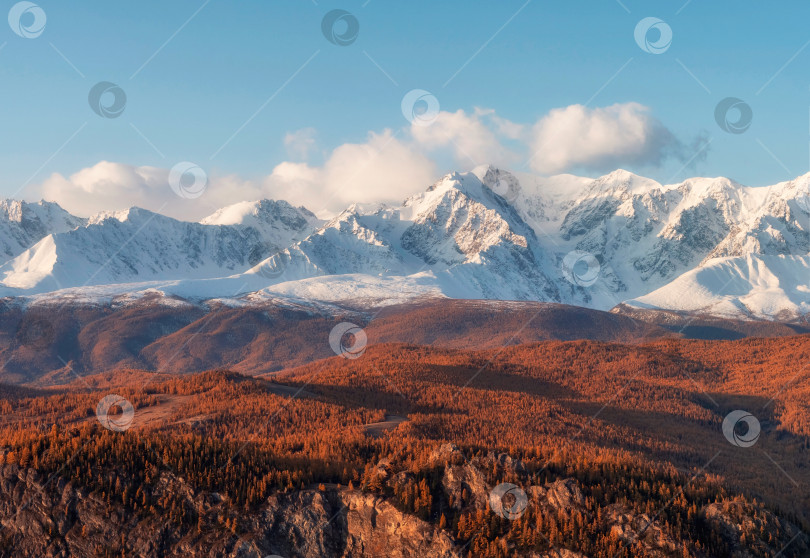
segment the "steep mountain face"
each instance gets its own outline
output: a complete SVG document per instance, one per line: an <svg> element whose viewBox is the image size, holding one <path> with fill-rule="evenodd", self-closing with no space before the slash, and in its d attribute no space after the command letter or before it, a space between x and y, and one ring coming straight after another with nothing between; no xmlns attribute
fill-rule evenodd
<svg viewBox="0 0 810 558"><path fill-rule="evenodd" d="M739 187L710 192L717 205L712 215L701 214L691 225L691 229L699 234L713 234L712 226L722 227L717 232L727 231L717 243L705 242L704 246L710 248L699 262L682 270L669 282L662 284L652 292L631 299L627 304L640 308L657 308L749 319L803 320L810 309L810 297L808 293L808 255L810 251L810 207L808 195L810 175L806 175L768 188L752 189Z"/></svg>
<svg viewBox="0 0 810 558"><path fill-rule="evenodd" d="M750 254L742 257L713 259L701 266L685 273L673 281L650 293L624 303L630 308L645 309L666 309L689 313L705 314L730 318L736 318L793 321L798 317L803 318L810 312L810 288L807 281L810 276L810 256L768 255Z"/></svg>
<svg viewBox="0 0 810 558"><path fill-rule="evenodd" d="M384 206L363 206L355 204L323 225L319 230L281 254L271 257L271 261L261 264L268 267L290 268L292 272L283 279L322 275L334 275L352 273L380 274L385 273L401 274L405 271L401 255L389 239L390 228L400 219L396 212Z"/></svg>
<svg viewBox="0 0 810 558"><path fill-rule="evenodd" d="M308 234L319 222L309 211L295 208L286 203L265 200L237 208L226 208L201 223L182 222L144 209L134 208L125 211L98 215L88 220L87 224L67 231L50 234L12 260L0 266L0 276L9 295L47 292L69 287L139 282L192 277L201 278L223 277L244 271L260 260ZM231 219L232 224L214 224Z"/></svg>
<svg viewBox="0 0 810 558"><path fill-rule="evenodd" d="M550 265L534 231L505 199L488 187L473 173L462 175L453 173L435 184L426 192L405 201L404 211L408 211L411 223L400 238L401 246L412 254L417 256L436 272L444 273L465 290L478 293L484 298L559 300L559 292L553 280L544 273Z"/></svg>
<svg viewBox="0 0 810 558"><path fill-rule="evenodd" d="M810 252L810 187L810 173L796 179L758 190L758 203L760 210L747 215L711 253L708 257L737 257L752 254L781 255L802 255Z"/></svg>
<svg viewBox="0 0 810 558"><path fill-rule="evenodd" d="M63 233L86 224L87 220L73 216L56 204L51 202L41 201L37 203L31 203L15 200L0 200L0 258L4 261L17 256L46 236L53 233Z"/></svg>
<svg viewBox="0 0 810 558"><path fill-rule="evenodd" d="M537 226L548 234L538 235L546 250L561 255L568 249L590 254L600 263L599 278L586 289L591 298L578 299L574 291L572 302L607 309L629 299L645 304L667 309L681 308L684 303L674 300L679 297L688 299L690 308L706 311L728 295L729 281L713 281L701 288L696 298L678 278L692 272L697 273L716 258L764 256L802 256L810 253L810 175L767 188L749 188L724 178L693 178L678 184L663 186L653 181L619 170L593 181L580 190L573 204L554 213L548 223ZM768 318L776 300L761 291L781 281L784 289L782 301L776 305L782 310L781 318L793 319L807 311L802 292L802 282L788 270L796 266L789 262L755 265L753 269L769 268L767 281L757 272L739 274L746 285L740 289L748 298L747 304L737 305L738 313L722 312L723 316ZM644 296L666 287L665 294L652 298ZM521 205L519 194L515 206L525 212L526 204Z"/></svg>
<svg viewBox="0 0 810 558"><path fill-rule="evenodd" d="M354 204L327 222L283 201L242 202L226 207L197 223L185 223L136 208L83 221L67 214L53 204L6 202L7 221L0 220L0 248L17 255L0 267L0 294L11 296L38 294L91 285L121 285L116 293L158 291L187 298L231 297L236 292L257 292L257 300L280 295L334 302L350 300L370 306L417 297L442 295L454 298L549 301L608 310L627 301L640 301L638 308L672 303L670 293L641 300L690 272L701 272L718 259L781 256L804 256L810 253L810 174L766 188L748 188L725 178L695 178L666 186L620 169L595 180L573 176L535 177L484 166L467 173L451 173L397 207L375 204ZM792 265L757 264L770 270L767 282L758 273L743 273L747 300L736 317L768 317L772 301L760 308L753 301L769 298L760 293L780 281L789 303L781 305L799 317L805 308L799 282L792 277L781 277ZM702 286L703 310L727 296L725 281ZM39 241L23 251L27 242Z"/></svg>
<svg viewBox="0 0 810 558"><path fill-rule="evenodd" d="M212 227L193 223L184 223L137 207L113 216L107 216L85 227L57 235L50 235L12 261L0 267L0 273L6 286L26 291L54 290L68 286L136 282L192 272L199 277L216 277L240 271L248 266L247 253L262 241L255 230L221 226Z"/></svg>
<svg viewBox="0 0 810 558"><path fill-rule="evenodd" d="M199 222L205 225L233 225L256 230L262 239L262 243L248 255L249 262L253 265L266 258L268 254L272 254L302 239L318 228L324 221L319 219L310 211L304 207L295 207L283 200L263 200L237 203L220 209Z"/></svg>
<svg viewBox="0 0 810 558"><path fill-rule="evenodd" d="M546 300L559 300L556 284L543 272L549 265L533 230L505 200L484 186L477 175L453 173L440 180L423 193L409 199L400 207L353 205L303 241L260 264L257 268L276 271L277 283L316 276L342 274L399 275L431 274L447 295L462 298L492 298Z"/></svg>
<svg viewBox="0 0 810 558"><path fill-rule="evenodd" d="M615 277L615 281L606 284L617 300L635 296L663 285L702 262L741 220L744 208L752 204L748 190L726 179L693 179L667 187L624 171L617 171L595 181L585 194L566 215L560 227L560 238L573 243L574 248L595 255Z"/></svg>

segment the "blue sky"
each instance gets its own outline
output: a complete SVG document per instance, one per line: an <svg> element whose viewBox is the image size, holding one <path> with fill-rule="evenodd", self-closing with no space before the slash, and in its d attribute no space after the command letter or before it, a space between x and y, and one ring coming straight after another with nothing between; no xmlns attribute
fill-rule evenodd
<svg viewBox="0 0 810 558"><path fill-rule="evenodd" d="M48 18L44 33L33 39L18 37L7 24L0 32L0 104L4 129L0 137L0 195L38 197L38 186L55 172L65 177L103 161L168 168L180 161L196 162L212 176L236 175L246 181L261 181L282 162L297 159L317 168L342 144L361 144L387 129L408 142L408 125L399 106L406 92L418 88L432 92L445 112L472 115L477 107L494 110L498 117L530 127L554 109L589 102L590 109L637 102L682 145L681 156L655 162L612 158L610 162L662 181L679 181L691 175L724 175L753 186L774 183L809 171L810 55L807 2L601 0L558 2L508 0L427 2L291 0L277 1L174 0L170 2L38 1ZM116 119L100 118L88 107L88 90L99 81L116 82L128 95L124 113ZM323 15L336 8L348 10L359 21L359 36L350 46L334 46L320 32ZM714 108L725 97L737 97L750 105L754 120L744 134L727 134L715 123ZM634 40L635 25L648 15L662 19L672 30L672 43L663 54L646 54ZM430 173L473 166L433 140L419 146L435 164ZM306 157L284 142L285 134L308 128L315 145ZM684 169L697 138L711 143ZM517 150L509 166L526 171L526 151ZM562 169L579 174L600 175L600 169L587 166Z"/></svg>

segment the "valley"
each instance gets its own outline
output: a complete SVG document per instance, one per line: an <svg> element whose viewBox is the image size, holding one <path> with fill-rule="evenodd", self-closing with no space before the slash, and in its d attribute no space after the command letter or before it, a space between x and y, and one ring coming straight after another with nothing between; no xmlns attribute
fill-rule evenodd
<svg viewBox="0 0 810 558"><path fill-rule="evenodd" d="M543 341L489 349L382 343L369 346L361 359L331 357L254 378L228 371L156 375L132 370L76 378L69 384L45 388L3 387L0 541L27 554L172 556L190 552L224 556L379 556L383 552L409 556L733 556L803 556L810 550L806 455L810 446L809 375L802 369L810 356L810 339L801 337L708 341L662 338L635 343L595 341ZM103 429L94 418L96 402L110 392L126 399L135 407L131 428L118 432ZM733 409L749 409L762 427L753 447L736 446L723 435L722 420ZM491 492L506 481L527 497L526 507L514 516L499 516L489 503Z"/></svg>
<svg viewBox="0 0 810 558"><path fill-rule="evenodd" d="M468 173L451 173L398 207L356 204L328 220L282 201L241 202L192 224L137 208L80 219L46 203L7 202L0 214L0 230L9 230L0 279L0 556L105 556L329 557L424 556L453 558L803 556L810 552L809 446L810 295L806 295L808 176L765 189L751 189L725 179L693 179L667 186L621 170L594 180L565 175L543 179L484 166Z"/></svg>
<svg viewBox="0 0 810 558"><path fill-rule="evenodd" d="M88 3L12 0L6 7L0 46L2 113L0 196L0 558L810 558L810 202L807 118L808 0L780 2L495 2L236 2L193 0Z"/></svg>

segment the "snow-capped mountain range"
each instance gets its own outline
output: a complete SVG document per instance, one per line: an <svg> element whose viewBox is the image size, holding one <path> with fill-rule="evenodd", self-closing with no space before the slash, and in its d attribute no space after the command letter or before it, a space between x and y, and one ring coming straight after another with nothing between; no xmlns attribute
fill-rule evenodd
<svg viewBox="0 0 810 558"><path fill-rule="evenodd" d="M87 219L76 217L70 214L55 203L42 201L38 203L30 203L14 200L0 200L0 256L6 261L17 256L50 234L57 234L69 231L87 224Z"/></svg>
<svg viewBox="0 0 810 558"><path fill-rule="evenodd" d="M242 202L221 209L198 223L183 222L139 208L84 219L72 216L53 203L5 201L0 206L0 253L7 259L0 267L0 295L41 302L67 296L91 300L154 293L204 300L216 298L241 303L280 297L377 305L426 296L549 301L610 310L623 302L624 307L663 309L738 317L793 320L810 311L810 174L769 187L750 188L724 178L694 178L667 186L620 169L596 179L565 175L542 177L510 173L493 167L481 167L466 173L451 173L401 205L355 204L326 222L283 201Z"/></svg>

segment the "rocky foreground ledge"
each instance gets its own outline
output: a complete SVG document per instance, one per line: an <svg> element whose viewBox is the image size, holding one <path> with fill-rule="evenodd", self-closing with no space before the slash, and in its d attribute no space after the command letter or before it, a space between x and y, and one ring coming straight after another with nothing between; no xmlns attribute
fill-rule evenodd
<svg viewBox="0 0 810 558"><path fill-rule="evenodd" d="M259 510L237 515L227 509L227 501L217 493L193 491L180 477L162 472L156 495L182 494L184 502L199 518L196 528L184 529L171 519L154 514L134 514L109 503L104 494L90 493L56 477L49 481L34 470L6 464L0 467L0 556L29 556L58 558L110 556L264 558L268 555L286 557L412 557L459 558L472 555L466 545L454 540L448 532L413 515L398 510L382 496L344 487L331 486L277 493L268 498ZM611 535L630 543L640 540L651 556L669 556L678 551L679 543L665 535L652 517L636 515L617 507L603 519L611 525ZM531 503L543 509L573 512L583 509L584 498L575 479L564 479L528 490ZM473 507L485 506L489 487L484 483L479 470L469 464L447 467L441 485L451 497L467 490ZM730 538L738 537L747 518L745 507L710 504L702 513L705 518L722 526ZM770 515L768 522L773 529L772 543L804 537L798 544L808 544L806 539L796 527ZM528 553L525 558L577 558L585 556L559 547L544 554ZM390 477L387 484L397 483L397 475ZM377 469L384 474L384 464Z"/></svg>

